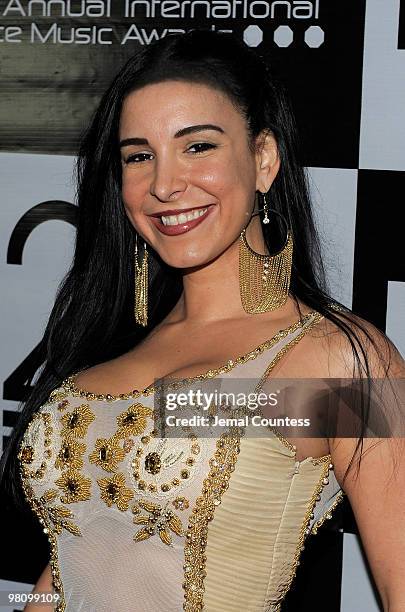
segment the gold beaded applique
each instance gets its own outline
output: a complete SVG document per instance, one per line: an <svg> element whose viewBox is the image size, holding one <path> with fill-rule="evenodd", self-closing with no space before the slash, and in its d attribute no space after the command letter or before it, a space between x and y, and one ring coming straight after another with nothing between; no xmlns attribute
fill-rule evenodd
<svg viewBox="0 0 405 612"><path fill-rule="evenodd" d="M201 447L195 434L189 433L187 438L155 440L152 432L148 435L142 436L139 444L134 450L130 457L130 470L131 478L136 489L147 492L158 498L166 498L172 495L174 489L178 488L192 480L197 464L197 458L201 451ZM169 470L171 476L167 476Z"/></svg>
<svg viewBox="0 0 405 612"><path fill-rule="evenodd" d="M38 486L43 486L49 478L48 466L46 459L51 459L53 455L52 446L52 435L54 430L52 422L52 414L47 412L39 412L34 414L23 436L18 455L20 467L20 477L23 491L31 509L37 517L49 542L50 548L50 562L53 587L60 597L55 606L55 612L65 612L66 608L63 587L58 560L58 548L56 535L61 533L64 528L74 535L81 535L79 527L72 521L73 515L67 508L51 503L57 498L57 491L50 489L46 490L42 495L37 496L31 484L32 481L37 481ZM48 404L54 403L48 400Z"/></svg>
<svg viewBox="0 0 405 612"><path fill-rule="evenodd" d="M126 455L133 447L135 443L133 439L128 436L137 436L144 432L147 425L147 419L152 417L153 413L151 409L139 403L130 406L116 418L118 429L110 438L100 438L96 440L94 451L89 456L89 461L97 465L106 471L111 472L115 472L120 462L124 459ZM122 438L123 442L122 448L119 443Z"/></svg>
<svg viewBox="0 0 405 612"><path fill-rule="evenodd" d="M147 418L151 418L153 415L152 409L141 404L137 403L129 406L126 411L117 416L118 432L117 430L116 436L126 438L128 435L137 436L145 431L147 423Z"/></svg>
<svg viewBox="0 0 405 612"><path fill-rule="evenodd" d="M62 531L62 529L65 529L74 535L80 536L81 534L80 528L69 519L73 518L73 513L67 508L61 505L55 506L50 504L58 497L59 493L54 489L48 489L39 499L39 503L46 508L49 517L53 524L55 532L59 535Z"/></svg>
<svg viewBox="0 0 405 612"><path fill-rule="evenodd" d="M129 502L134 496L134 492L130 489L126 487L124 474L120 473L117 473L110 477L97 479L97 482L101 491L101 499L110 507L115 504L119 510L124 511L128 510Z"/></svg>
<svg viewBox="0 0 405 612"><path fill-rule="evenodd" d="M34 415L25 432L23 438L18 455L23 474L27 478L38 480L43 478L47 469L47 463L46 459L50 459L52 455L52 446L51 437L53 432L52 421L52 414L45 412ZM39 450L42 446L40 457Z"/></svg>
<svg viewBox="0 0 405 612"><path fill-rule="evenodd" d="M95 443L95 448L89 456L89 461L92 463L97 465L108 472L115 472L119 463L124 459L126 453L124 449L119 446L120 437L114 436L110 438L98 438Z"/></svg>
<svg viewBox="0 0 405 612"><path fill-rule="evenodd" d="M97 465L105 471L115 473L110 478L98 478L97 482L100 488L101 499L110 507L115 504L119 510L126 511L129 506L129 502L134 496L134 492L126 486L124 473L117 473L118 465L135 444L131 436L139 436L146 429L147 419L152 417L153 413L152 409L141 404L137 403L131 405L123 412L117 416L117 431L109 438L100 438L96 440L94 451L89 456L89 461ZM119 444L123 438L123 447Z"/></svg>
<svg viewBox="0 0 405 612"><path fill-rule="evenodd" d="M75 536L81 536L80 528L73 522L74 515L68 508L54 502L59 494L57 490L52 488L45 490L42 495L35 492L29 480L38 480L38 486L44 487L49 476L47 461L54 457L54 442L52 438L54 432L53 421L53 413L44 411L34 414L24 434L18 455L20 466L20 477L25 496L32 510L36 515L50 544L50 561L53 587L61 597L55 605L55 612L65 612L66 606L58 559L58 546L56 536L60 534L64 529ZM69 466L76 469L82 466L83 446L78 442L71 437L62 447L55 459L57 469ZM58 402L57 409L62 412L69 407L66 390L61 387L53 391L42 407L49 406Z"/></svg>
<svg viewBox="0 0 405 612"><path fill-rule="evenodd" d="M44 504L43 498L37 499L31 486L25 476L20 463L20 477L25 496L32 510L37 517L43 529L44 534L47 536L50 546L50 562L52 578L52 583L55 590L60 596L55 605L54 612L65 612L66 608L63 585L61 578L60 570L58 560L58 547L56 535L58 528L53 524Z"/></svg>
<svg viewBox="0 0 405 612"><path fill-rule="evenodd" d="M23 438L18 455L20 462L20 470L25 490L30 492L28 499L32 507L32 501L33 491L30 485L26 482L28 479L37 480L43 479L47 468L47 463L39 457L35 458L36 450L43 445L43 454L49 459L52 455L52 444L51 437L54 430L52 426L52 414L45 412L40 413L36 413L29 424ZM70 519L74 517L70 510L60 505L56 506L51 504L59 494L53 489L49 489L42 494L36 502L36 507L41 510L41 515L47 517L51 522L58 535L64 528L74 535L80 535L80 530ZM40 460L40 466L33 469L27 468L33 464L38 466Z"/></svg>
<svg viewBox="0 0 405 612"><path fill-rule="evenodd" d="M90 499L91 495L91 479L83 476L78 470L69 469L61 475L54 483L64 492L60 499L62 503L69 504Z"/></svg>
<svg viewBox="0 0 405 612"><path fill-rule="evenodd" d="M156 534L158 534L162 542L167 545L172 545L172 538L170 531L179 536L183 536L184 532L181 520L171 509L168 509L168 503L164 506L141 499L137 503L132 506L132 511L135 516L133 520L135 524L144 526L133 536L134 541L137 542L147 539ZM149 515L141 514L142 510L146 511Z"/></svg>
<svg viewBox="0 0 405 612"><path fill-rule="evenodd" d="M79 442L70 436L66 436L62 441L61 446L55 461L55 467L60 470L67 469L73 469L78 470L83 467L83 456L87 446L83 443Z"/></svg>
<svg viewBox="0 0 405 612"><path fill-rule="evenodd" d="M190 508L189 507L189 501L183 496L178 496L172 501L172 505L177 509L181 509L181 510Z"/></svg>
<svg viewBox="0 0 405 612"><path fill-rule="evenodd" d="M84 437L87 433L89 425L94 421L95 417L88 404L82 404L74 408L72 412L66 413L60 418L63 425L63 428L61 432L61 436Z"/></svg>
<svg viewBox="0 0 405 612"><path fill-rule="evenodd" d="M202 491L202 495L197 498L189 520L184 551L185 556L183 589L185 601L183 609L188 612L195 612L203 610L203 600L206 556L205 552L208 534L208 522L214 518L214 510L221 502L222 495L228 487L231 474L234 470L240 448L240 437L236 431L231 429L229 433L224 433L217 441L215 454L210 460L210 470L208 475L204 480Z"/></svg>
<svg viewBox="0 0 405 612"><path fill-rule="evenodd" d="M86 444L78 440L78 438L84 438L87 434L88 429L91 423L96 419L88 404L82 404L75 407L70 411L63 414L60 418L62 427L60 434L62 439L61 446L55 461L55 466L57 469L64 470L59 478L54 483L62 490L63 494L60 498L61 502L68 504L90 499L91 495L91 479L84 476L79 472L83 465L83 456L86 450ZM58 410L64 410L67 406L64 400L58 406Z"/></svg>

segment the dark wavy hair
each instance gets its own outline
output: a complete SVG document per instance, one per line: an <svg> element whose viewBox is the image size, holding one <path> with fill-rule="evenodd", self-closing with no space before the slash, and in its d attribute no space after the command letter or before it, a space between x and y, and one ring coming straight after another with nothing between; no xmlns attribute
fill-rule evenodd
<svg viewBox="0 0 405 612"><path fill-rule="evenodd" d="M279 171L268 193L268 202L287 219L294 235L294 250L290 294L321 313L343 331L350 343L359 372L370 377L367 353L358 330L374 342L366 328L351 312L329 295L321 255L320 243L314 221L306 173L300 163L295 120L285 91L261 57L230 34L194 30L184 34L170 35L143 48L128 60L104 94L80 145L76 167L78 218L77 232L73 262L61 284L38 351L35 367L26 382L32 389L22 405L22 411L2 459L3 480L12 497L21 499L17 454L19 443L31 417L49 397L50 392L72 373L113 358L136 346L173 308L182 293L182 273L164 263L156 253L151 253L149 296L149 325L143 329L134 322L134 246L135 232L126 215L121 196L121 166L118 137L119 121L123 101L129 93L146 85L169 80L177 80L208 85L224 93L247 120L249 145L253 152L255 137L264 129L270 130L276 139L281 163ZM268 226L261 225L268 250L274 242L274 232L271 243ZM285 229L276 225L271 231L281 234ZM39 370L39 376L32 387L34 375Z"/></svg>

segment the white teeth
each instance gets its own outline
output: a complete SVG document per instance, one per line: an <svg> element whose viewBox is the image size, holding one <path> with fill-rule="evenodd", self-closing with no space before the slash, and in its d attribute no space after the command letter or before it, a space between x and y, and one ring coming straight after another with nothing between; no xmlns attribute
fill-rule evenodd
<svg viewBox="0 0 405 612"><path fill-rule="evenodd" d="M202 208L204 209L195 210L188 213L181 213L178 215L172 215L167 217L163 216L161 218L162 223L166 226L167 225L176 225L183 224L187 221L190 221L199 217L203 215L207 210L207 208Z"/></svg>

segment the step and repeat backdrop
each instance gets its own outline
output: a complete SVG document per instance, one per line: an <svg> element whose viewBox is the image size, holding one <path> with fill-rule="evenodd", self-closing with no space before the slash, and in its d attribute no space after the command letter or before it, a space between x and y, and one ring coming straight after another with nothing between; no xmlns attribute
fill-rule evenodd
<svg viewBox="0 0 405 612"><path fill-rule="evenodd" d="M385 331L405 356L405 251L404 242L405 168L405 0L332 0L284 1L244 0L212 1L52 0L46 1L0 0L0 268L2 288L1 315L0 375L2 383L1 420L3 449L14 426L27 375L36 367L33 355L42 334L58 284L69 265L73 251L75 224L73 165L79 139L105 87L129 55L158 38L197 27L233 32L251 47L256 48L289 90L303 143L304 163L310 174L311 188L331 285L337 298ZM366 564L348 502L308 542L293 586L282 612L328 611L333 612L376 612L380 609L373 582ZM17 516L2 506L0 592L30 590L48 561L47 541L31 516ZM1 609L12 611L24 608L16 604Z"/></svg>

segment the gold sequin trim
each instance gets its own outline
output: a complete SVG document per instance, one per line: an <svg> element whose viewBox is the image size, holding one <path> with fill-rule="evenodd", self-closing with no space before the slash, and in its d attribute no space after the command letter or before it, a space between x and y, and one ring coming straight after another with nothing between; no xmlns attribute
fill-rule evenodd
<svg viewBox="0 0 405 612"><path fill-rule="evenodd" d="M214 369L210 369L202 374L186 378L179 381L174 381L166 386L171 389L178 389L192 382L214 378L220 374L229 372L236 366L244 363L255 358L273 346L280 340L304 325L314 316L323 317L315 311L311 311L302 317L300 320L281 330L272 338L263 342L251 351L233 360L231 358L226 364ZM132 399L136 399L142 396L146 397L155 393L158 388L156 385L150 385L143 390L134 390L129 393L120 394L116 395L112 394L98 394L81 389L76 386L75 381L76 376L84 370L79 370L67 378L61 383L61 387L64 391L66 396L68 393L74 397L80 397L85 398L90 401L111 401Z"/></svg>
<svg viewBox="0 0 405 612"><path fill-rule="evenodd" d="M56 593L58 593L60 597L54 608L54 612L65 612L66 608L63 586L59 565L57 539L49 517L39 500L36 498L33 490L26 480L22 468L20 471L20 478L25 496L32 510L37 517L43 528L43 531L47 536L50 548L50 562L52 577L52 583Z"/></svg>
<svg viewBox="0 0 405 612"><path fill-rule="evenodd" d="M337 494L336 498L330 508L325 512L323 516L318 519L314 524L310 530L310 533L313 535L317 534L319 528L323 525L326 520L330 520L332 518L332 514L335 509L341 502L344 498L344 493L341 489Z"/></svg>
<svg viewBox="0 0 405 612"><path fill-rule="evenodd" d="M204 482L202 496L198 497L189 520L188 530L186 535L184 577L183 587L185 600L182 608L187 612L197 612L203 609L204 605L203 600L206 556L205 552L208 534L208 522L214 518L215 507L221 503L221 498L224 492L228 488L231 472L234 471L238 453L240 452L240 436L234 428L233 435L223 434L217 442L217 449L214 456L210 461L211 470ZM304 316L300 321L280 332L271 340L261 345L255 350L262 352L264 345L268 348L273 345L281 338L286 336L302 327L302 331L279 351L269 365L256 388L257 393L270 372L285 353L293 346L298 343L307 331L325 317L314 311ZM311 499L308 511L303 524L295 557L291 581L294 577L307 526L314 506L324 485L323 481L328 473L331 455L326 455L313 461L325 463L319 483ZM273 428L271 428L282 443L295 453L297 448ZM289 584L285 591L289 589Z"/></svg>
<svg viewBox="0 0 405 612"><path fill-rule="evenodd" d="M231 430L230 433L225 433L217 440L215 454L210 460L210 472L203 482L202 495L198 497L189 519L184 550L185 557L183 586L184 592L184 600L183 609L189 612L197 612L203 609L203 600L206 557L205 553L208 533L208 522L214 518L214 510L221 502L222 494L228 489L231 472L235 470L235 465L240 448L240 437L236 432Z"/></svg>
<svg viewBox="0 0 405 612"><path fill-rule="evenodd" d="M51 445L51 436L53 432L53 427L51 426L52 418L50 414L46 413L35 413L32 419L28 425L19 451L18 456L23 473L25 477L33 479L43 479L47 466L46 460L42 460L40 465L35 469L30 469L27 467L35 461L35 454L34 447L30 444L26 444L30 437L33 438L33 443L36 444L39 437L39 431L34 429L39 427L41 419L44 427L43 452L46 458L50 458L52 454Z"/></svg>
<svg viewBox="0 0 405 612"><path fill-rule="evenodd" d="M258 394L270 373L283 356L294 346L295 346L308 331L325 317L316 311L311 321L304 327L300 333L283 347L275 356L266 369L255 389L255 393ZM283 436L275 427L268 427L287 448L295 453L296 453L296 446L290 443L288 439ZM321 462L326 456L320 458Z"/></svg>

